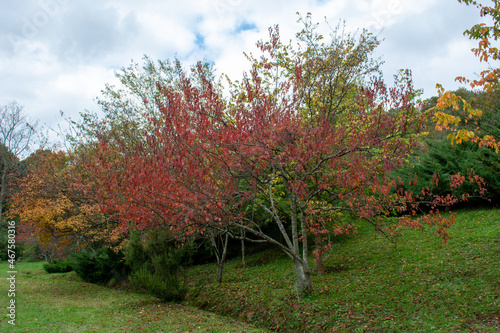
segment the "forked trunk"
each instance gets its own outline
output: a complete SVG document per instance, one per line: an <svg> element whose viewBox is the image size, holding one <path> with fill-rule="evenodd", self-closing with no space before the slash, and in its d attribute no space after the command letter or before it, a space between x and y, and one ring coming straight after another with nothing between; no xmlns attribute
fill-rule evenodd
<svg viewBox="0 0 500 333"><path fill-rule="evenodd" d="M227 251L229 236L230 235L226 234L223 241L223 245L222 254L220 255L216 255L218 264L216 278L217 283L221 283L222 281L223 269L227 254Z"/></svg>

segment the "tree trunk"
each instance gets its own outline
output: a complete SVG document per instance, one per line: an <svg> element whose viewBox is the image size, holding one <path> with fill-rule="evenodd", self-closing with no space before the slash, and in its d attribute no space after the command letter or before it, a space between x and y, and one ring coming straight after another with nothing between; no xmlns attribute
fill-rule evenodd
<svg viewBox="0 0 500 333"><path fill-rule="evenodd" d="M323 245L323 240L320 234L319 233L315 233L314 237L315 243L315 255L316 267L316 271L318 275L324 275L325 273L324 268L324 264L323 259L324 255L322 247Z"/></svg>
<svg viewBox="0 0 500 333"><path fill-rule="evenodd" d="M245 268L246 268L245 253L245 243L243 237L241 240L241 244L242 262L242 267ZM241 230L242 237L246 236L245 235L245 231L243 230Z"/></svg>
<svg viewBox="0 0 500 333"><path fill-rule="evenodd" d="M298 287L299 293L302 298L308 296L312 294L312 282L310 270L307 261L300 260L294 259L294 265L297 278Z"/></svg>
<svg viewBox="0 0 500 333"><path fill-rule="evenodd" d="M221 283L222 281L223 269L225 261L227 255L227 251L229 236L230 235L226 234L225 235L222 246L223 247L222 251L222 255L218 250L217 245L217 241L214 236L214 241L211 243L213 244L216 255L217 261L218 266L217 267L216 279L217 283Z"/></svg>

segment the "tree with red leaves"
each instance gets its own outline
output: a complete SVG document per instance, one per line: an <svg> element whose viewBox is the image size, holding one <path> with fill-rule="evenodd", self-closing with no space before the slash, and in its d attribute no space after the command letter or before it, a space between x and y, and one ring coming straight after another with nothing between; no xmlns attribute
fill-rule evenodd
<svg viewBox="0 0 500 333"><path fill-rule="evenodd" d="M281 44L278 28L270 29L270 42L257 44L263 53L259 60L249 56L253 67L241 82L230 82L230 95L226 96L202 63L197 64L188 75L178 61L171 71L173 80L157 82L158 93L154 100L144 99L144 104L156 103L158 110L148 118L149 122L144 131L145 139L131 146L123 142L117 145L101 135L95 163L89 166L94 174L101 179L103 201L109 211L114 211L125 228L133 224L145 227L163 224L181 237L192 235L224 235L253 242L266 242L276 246L289 256L293 263L300 292L304 296L312 293L308 235L342 234L355 229L354 225L334 222L332 216L341 212L348 212L375 224L378 217L398 213L415 213L417 196L397 190L398 183L390 174L406 162L411 151L419 145L418 136L427 129L431 114L416 106L418 93L413 88L409 71L404 71L397 75L394 88L388 88L377 75L379 65L369 57L378 43L375 37L364 31L358 37L334 32L330 43L325 44L308 17L303 31L298 34L299 48ZM275 238L264 232L260 225L246 215L243 207L253 205L262 211L281 233ZM423 223L441 223L443 219L410 219L406 216L393 226L420 228ZM452 203L452 198L433 198L430 190L423 193L436 205ZM287 210L287 217L283 218L282 209Z"/></svg>

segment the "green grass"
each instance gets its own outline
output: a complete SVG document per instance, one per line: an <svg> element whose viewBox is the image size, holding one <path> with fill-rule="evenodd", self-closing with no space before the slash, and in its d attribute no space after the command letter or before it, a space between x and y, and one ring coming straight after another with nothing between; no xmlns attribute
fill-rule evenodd
<svg viewBox="0 0 500 333"><path fill-rule="evenodd" d="M8 270L7 263L0 264L0 303L4 309L0 315L0 332L116 332L264 332L238 321L186 306L161 303L155 298L128 292L115 290L83 282L73 273L47 274L42 268L43 263L33 263L23 262L16 264L17 273L16 280L16 327L8 324L6 307L10 299L7 294L8 288L6 276Z"/></svg>
<svg viewBox="0 0 500 333"><path fill-rule="evenodd" d="M426 231L406 231L394 246L368 226L359 228L359 235L340 238L334 243L326 263L328 273L324 276L313 276L314 295L304 300L298 300L293 284L295 277L291 261L278 253L272 261L268 258L272 253L250 257L256 264L243 270L238 259L229 262L225 268L224 283L219 285L213 282L215 266L209 265L192 268L190 276L203 277L190 280L193 287L188 302L201 308L235 317L276 331L289 332L500 332L500 210L461 211L450 231L451 238L446 244L430 229ZM263 259L269 263L262 264Z"/></svg>

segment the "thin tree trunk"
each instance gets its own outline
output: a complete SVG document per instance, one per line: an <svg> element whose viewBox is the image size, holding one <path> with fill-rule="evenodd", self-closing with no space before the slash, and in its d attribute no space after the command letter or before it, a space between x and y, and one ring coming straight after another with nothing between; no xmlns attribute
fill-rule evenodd
<svg viewBox="0 0 500 333"><path fill-rule="evenodd" d="M242 267L245 268L246 268L245 250L245 243L243 237L241 240L241 245L242 261ZM245 233L242 229L242 237L246 236L245 235Z"/></svg>
<svg viewBox="0 0 500 333"><path fill-rule="evenodd" d="M230 235L226 234L223 243L223 251L221 256L217 256L218 263L216 279L217 283L221 283L222 281L223 268L225 261L227 253L227 248L228 244L229 236Z"/></svg>
<svg viewBox="0 0 500 333"><path fill-rule="evenodd" d="M324 255L322 247L323 245L323 240L320 234L319 233L315 233L314 237L315 243L315 255L316 267L316 271L318 275L324 275L325 273L324 268L324 264L323 259Z"/></svg>

